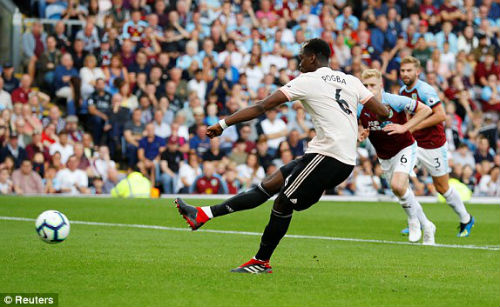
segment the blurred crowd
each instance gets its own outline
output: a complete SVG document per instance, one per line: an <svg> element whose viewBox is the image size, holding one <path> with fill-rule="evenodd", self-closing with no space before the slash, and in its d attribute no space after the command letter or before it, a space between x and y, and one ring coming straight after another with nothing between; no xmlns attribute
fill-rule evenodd
<svg viewBox="0 0 500 307"><path fill-rule="evenodd" d="M452 177L459 180L477 196L500 196L500 143L498 139L500 104L500 3L492 0L371 0L365 1L327 0L230 1L212 0L37 0L29 17L42 18L26 26L19 51L23 56L22 66L16 72L11 63L0 63L0 194L49 193L80 193L107 194L125 175L121 169L137 170L165 193L234 194L255 184L284 164L303 155L315 133L312 123L300 102L291 102L268 112L262 118L226 129L220 138L210 139L205 136L207 126L263 98L298 75L298 56L301 45L307 39L321 37L332 46L331 67L359 77L364 68L375 68L383 72L385 91L397 93L400 86L399 65L401 58L411 54L420 60L423 68L420 77L437 90L447 112L446 129ZM329 194L371 196L391 193L371 145L366 141L358 148L359 164L349 179ZM436 193L428 174L417 168L411 182L417 195L432 195ZM79 20L83 26L68 25L67 20ZM49 18L54 23L41 23Z"/></svg>

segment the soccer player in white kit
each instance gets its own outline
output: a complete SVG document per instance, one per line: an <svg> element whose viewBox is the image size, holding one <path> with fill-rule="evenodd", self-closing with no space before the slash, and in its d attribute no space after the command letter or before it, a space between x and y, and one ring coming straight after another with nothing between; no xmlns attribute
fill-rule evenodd
<svg viewBox="0 0 500 307"><path fill-rule="evenodd" d="M218 136L229 126L256 118L288 101L300 100L311 116L317 135L309 144L305 156L282 167L256 187L235 196L218 205L201 207L190 206L179 198L176 199L177 209L193 230L200 227L211 218L242 210L253 208L263 203L273 195L279 193L274 203L269 222L263 233L259 250L252 259L231 271L245 273L271 273L272 269L268 261L281 239L286 233L292 217L293 210L305 210L318 201L326 189L332 188L344 181L350 174L355 164L358 131L357 116L358 103L362 104L383 120L389 116L389 109L379 102L369 90L355 77L329 68L328 60L331 54L330 46L322 39L312 39L304 43L301 50L299 70L303 73L263 100L231 115L208 128L207 135L212 138Z"/></svg>
<svg viewBox="0 0 500 307"><path fill-rule="evenodd" d="M372 68L362 72L362 83L383 103L389 105L394 114L387 121L382 122L369 110L365 110L362 105L358 109L358 116L361 127L359 135L359 141L364 140L367 136L376 150L379 161L393 192L397 196L402 207L408 216L409 234L409 242L418 242L422 236L421 225L424 233L423 244L432 246L435 242L434 236L436 229L435 225L427 218L409 185L409 175L413 170L416 160L417 144L409 130L421 122L432 113L431 109L424 104L410 98L384 92L381 72ZM407 113L413 114L412 119L407 120Z"/></svg>

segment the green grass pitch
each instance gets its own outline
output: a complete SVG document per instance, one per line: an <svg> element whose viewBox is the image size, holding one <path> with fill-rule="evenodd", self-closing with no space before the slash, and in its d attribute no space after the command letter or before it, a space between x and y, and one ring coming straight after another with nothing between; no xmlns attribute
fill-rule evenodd
<svg viewBox="0 0 500 307"><path fill-rule="evenodd" d="M260 236L235 233L198 232L116 226L72 224L70 236L62 244L50 245L42 242L35 233L33 221L0 220L0 292L59 293L59 306L500 306L500 207L495 205L470 205L469 210L477 219L470 238L456 238L457 216L444 204L423 205L427 215L437 225L436 242L440 244L478 246L490 249L474 249L394 244L408 240L398 232L405 226L405 215L397 203L356 203L320 202L304 212L295 213L288 234L361 239L387 240L392 242L373 242L294 238L284 238L272 258L273 274L254 275L229 273L230 269L246 261L256 253ZM113 199L0 197L0 217L36 218L43 210L53 209L60 210L72 221L152 225L183 228L187 226L174 207L171 199L153 200L119 200ZM212 220L202 229L262 232L268 220L271 202L256 209ZM195 205L215 204L214 200L190 200Z"/></svg>

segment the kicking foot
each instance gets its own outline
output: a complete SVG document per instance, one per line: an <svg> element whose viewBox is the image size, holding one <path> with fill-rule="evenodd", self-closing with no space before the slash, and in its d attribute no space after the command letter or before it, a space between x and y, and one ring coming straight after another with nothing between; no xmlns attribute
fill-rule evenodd
<svg viewBox="0 0 500 307"><path fill-rule="evenodd" d="M269 264L269 260L265 261L259 260L252 258L251 260L234 269L231 270L231 272L240 273L248 273L255 274L268 273L272 273L272 268Z"/></svg>
<svg viewBox="0 0 500 307"><path fill-rule="evenodd" d="M409 235L409 241L413 243L417 242L421 239L422 235L422 232L420 227L420 223L418 220L408 221Z"/></svg>
<svg viewBox="0 0 500 307"><path fill-rule="evenodd" d="M191 206L187 204L180 198L176 198L175 203L177 207L179 212L186 221L192 230L196 230L206 223L210 219L201 208L202 207L197 207Z"/></svg>
<svg viewBox="0 0 500 307"><path fill-rule="evenodd" d="M468 223L460 223L459 228L460 230L458 234L457 233L457 237L468 237L470 234L471 230L475 223L475 218L472 216L470 216L470 219Z"/></svg>
<svg viewBox="0 0 500 307"><path fill-rule="evenodd" d="M423 227L423 245L435 245L435 238L436 226L431 222L428 223L428 224Z"/></svg>

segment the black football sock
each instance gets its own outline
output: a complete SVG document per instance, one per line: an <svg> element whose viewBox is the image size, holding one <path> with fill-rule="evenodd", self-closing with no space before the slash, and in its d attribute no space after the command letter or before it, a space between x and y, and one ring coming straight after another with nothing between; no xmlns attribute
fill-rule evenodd
<svg viewBox="0 0 500 307"><path fill-rule="evenodd" d="M272 196L263 188L261 184L257 185L259 186L254 187L247 191L238 194L228 199L222 203L214 206L210 206L210 208L214 217L225 215L233 212L238 211L250 209L254 208L262 204L268 200Z"/></svg>
<svg viewBox="0 0 500 307"><path fill-rule="evenodd" d="M292 218L292 214L284 215L274 210L271 212L270 221L266 227L261 239L260 247L255 257L256 259L265 261L270 259L272 254L279 243L286 233Z"/></svg>

